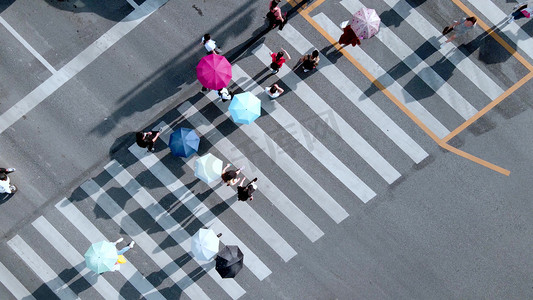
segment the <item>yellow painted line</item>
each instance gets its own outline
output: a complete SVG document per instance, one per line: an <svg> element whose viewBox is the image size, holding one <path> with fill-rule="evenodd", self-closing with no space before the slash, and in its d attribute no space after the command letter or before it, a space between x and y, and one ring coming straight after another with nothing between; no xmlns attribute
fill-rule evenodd
<svg viewBox="0 0 533 300"><path fill-rule="evenodd" d="M337 40L332 37L319 25L309 16L310 12L324 2L326 0L318 0L304 10L299 9L299 13L325 38L337 49L367 78L383 93L403 112L417 125L431 138L441 147L455 154L465 158L471 161L479 164L504 175L509 176L510 171L488 162L458 149L447 144L436 136L423 122L419 119L402 103L380 82L369 72L352 56L338 44ZM288 0L289 4L294 0Z"/></svg>
<svg viewBox="0 0 533 300"><path fill-rule="evenodd" d="M501 95L490 103L485 107L453 131L441 140L444 142L448 142L452 138L458 134L469 126L501 102L505 99L511 94L532 78L533 78L533 72L530 72L524 77L507 90Z"/></svg>
<svg viewBox="0 0 533 300"><path fill-rule="evenodd" d="M441 143L440 146L443 148L460 156L470 160L481 165L501 174L508 176L510 175L510 171L493 164L486 161L478 158L470 154L460 150L445 143Z"/></svg>
<svg viewBox="0 0 533 300"><path fill-rule="evenodd" d="M484 29L486 33L490 35L503 47L517 60L525 66L528 70L533 71L533 66L525 59L512 47L506 42L491 28L469 9L459 0L452 0L455 4L469 16L475 16L477 19L477 24Z"/></svg>

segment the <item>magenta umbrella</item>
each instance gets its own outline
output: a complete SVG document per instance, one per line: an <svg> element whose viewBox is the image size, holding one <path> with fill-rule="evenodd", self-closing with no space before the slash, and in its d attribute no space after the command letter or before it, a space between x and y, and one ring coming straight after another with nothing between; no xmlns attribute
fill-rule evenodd
<svg viewBox="0 0 533 300"><path fill-rule="evenodd" d="M197 67L197 78L205 88L216 90L220 89L227 86L232 77L231 65L224 56L219 55L215 54L211 54L202 58Z"/></svg>

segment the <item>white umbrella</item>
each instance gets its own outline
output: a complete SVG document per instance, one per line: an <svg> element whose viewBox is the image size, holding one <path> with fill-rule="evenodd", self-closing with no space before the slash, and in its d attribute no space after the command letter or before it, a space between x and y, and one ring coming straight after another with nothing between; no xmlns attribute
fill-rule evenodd
<svg viewBox="0 0 533 300"><path fill-rule="evenodd" d="M195 257L199 260L205 260L207 261L212 259L217 253L219 249L219 240L215 233L210 229L201 229L192 237L191 244L192 251Z"/></svg>
<svg viewBox="0 0 533 300"><path fill-rule="evenodd" d="M209 183L217 179L220 179L222 172L222 166L223 162L211 154L207 154L195 160L195 176L205 182Z"/></svg>
<svg viewBox="0 0 533 300"><path fill-rule="evenodd" d="M359 38L369 38L376 34L379 30L380 23L380 19L375 10L367 8L362 8L354 14L352 21L351 26L354 31Z"/></svg>

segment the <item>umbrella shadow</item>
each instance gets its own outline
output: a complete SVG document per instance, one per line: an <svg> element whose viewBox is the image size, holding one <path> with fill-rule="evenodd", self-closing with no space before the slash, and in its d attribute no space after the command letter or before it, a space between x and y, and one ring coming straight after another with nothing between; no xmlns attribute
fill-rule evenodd
<svg viewBox="0 0 533 300"><path fill-rule="evenodd" d="M400 3L395 4L392 8L387 11L382 12L379 16L381 18L381 22L388 27L399 27L404 20L401 16L396 13L397 10L403 10L402 7L406 4ZM406 0L409 6L409 12L414 9L426 2L426 0Z"/></svg>

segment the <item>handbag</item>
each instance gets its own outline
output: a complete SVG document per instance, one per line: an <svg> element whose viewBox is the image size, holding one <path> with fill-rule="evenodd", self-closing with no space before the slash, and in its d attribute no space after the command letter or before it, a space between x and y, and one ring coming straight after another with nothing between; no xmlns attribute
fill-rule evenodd
<svg viewBox="0 0 533 300"><path fill-rule="evenodd" d="M530 13L526 10L522 10L521 12L526 18L530 18L531 17Z"/></svg>
<svg viewBox="0 0 533 300"><path fill-rule="evenodd" d="M443 29L442 34L445 35L449 33L449 32L453 31L453 26L447 26Z"/></svg>

